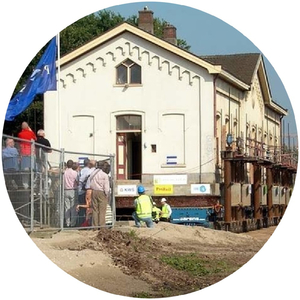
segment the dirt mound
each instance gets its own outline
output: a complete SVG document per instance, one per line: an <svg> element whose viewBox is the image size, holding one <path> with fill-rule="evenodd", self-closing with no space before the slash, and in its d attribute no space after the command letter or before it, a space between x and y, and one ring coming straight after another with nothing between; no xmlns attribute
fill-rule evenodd
<svg viewBox="0 0 300 300"><path fill-rule="evenodd" d="M188 227L162 223L154 229L143 228L141 229L132 229L132 227L126 227L121 230L100 230L92 243L90 241L83 246L94 250L98 250L100 244L111 257L115 265L121 269L124 273L147 282L152 286L152 296L178 295L192 292L203 288L215 283L233 272L249 260L258 250L263 245L257 242L251 237L225 232L216 231L199 227ZM248 245L247 250L243 251L244 245Z"/></svg>
<svg viewBox="0 0 300 300"><path fill-rule="evenodd" d="M125 225L119 225L111 229L102 229L98 231L84 231L62 232L55 234L52 239L33 239L40 249L61 268L74 277L92 286L108 292L125 296L148 298L168 297L185 294L202 289L217 282L231 274L252 258L262 246L266 240L257 240L249 235L218 231L197 227L181 226L168 223L159 223L154 229L142 228L136 229L130 221Z"/></svg>
<svg viewBox="0 0 300 300"><path fill-rule="evenodd" d="M151 283L155 291L166 290L180 290L181 292L190 292L200 288L199 282L195 278L191 277L185 272L179 271L166 264L161 261L161 257L170 253L172 253L172 245L163 241L159 241L144 237L138 237L135 231L126 232L102 230L98 234L96 238L103 246L106 251L111 255L115 265L121 268L124 273L146 281L146 282ZM173 276L169 276L171 272Z"/></svg>

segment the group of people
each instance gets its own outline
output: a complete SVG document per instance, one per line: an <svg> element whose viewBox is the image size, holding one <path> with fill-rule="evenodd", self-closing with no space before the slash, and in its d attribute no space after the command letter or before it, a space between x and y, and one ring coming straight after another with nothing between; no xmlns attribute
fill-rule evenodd
<svg viewBox="0 0 300 300"><path fill-rule="evenodd" d="M79 164L70 160L67 161L63 177L64 181L64 189L65 227L84 227L89 226L98 227L102 227L106 225L106 215L107 205L110 204L110 179L109 175L110 171L110 164L106 161L100 161L85 159L84 164L82 169L80 169Z"/></svg>
<svg viewBox="0 0 300 300"><path fill-rule="evenodd" d="M27 122L23 122L21 125L21 129L17 136L20 140L18 143L19 147L17 148L15 145L15 141L11 138L7 138L5 142L5 147L2 151L2 155L3 169L5 173L11 173L19 171L23 172L21 182L22 183L17 182L17 184L13 178L9 183L14 189L18 189L21 183L25 190L30 187L30 177L29 172L32 167L32 159L36 157L36 161L33 161L33 165L39 170L37 171L42 171L44 165L45 157L45 153L51 152L51 145L49 141L45 137L45 131L42 129L38 130L36 135L34 132L29 126ZM35 141L35 147L32 151L31 143L26 141Z"/></svg>
<svg viewBox="0 0 300 300"><path fill-rule="evenodd" d="M111 189L110 178L110 164L106 161L100 161L85 159L83 164L83 168L80 167L79 163L69 159L65 165L65 169L63 174L64 194L64 221L66 227L80 227L84 226L103 227L106 225L106 215L107 205L110 204L110 193ZM5 147L2 151L3 168L5 173L12 173L18 171L22 171L21 182L16 182L13 178L9 184L15 189L18 189L21 183L25 190L30 187L30 174L29 172L33 165L38 171L42 172L45 167L45 154L51 152L51 144L45 137L45 132L42 128L35 134L26 121L21 124L21 130L18 134L19 142L19 147L15 148L15 141L11 138L7 138L5 142ZM132 215L135 221L137 227L141 227L141 222L145 222L148 227L153 227L154 222L164 221L169 222L172 211L170 206L167 202L166 198L161 199L161 209L153 202L151 197L145 194L145 189L141 184L138 188L138 197L134 202L135 211ZM35 149L32 150L32 144L28 141L35 141ZM32 159L36 160L32 165Z"/></svg>
<svg viewBox="0 0 300 300"><path fill-rule="evenodd" d="M139 195L134 202L134 206L135 210L132 215L135 222L135 226L139 228L141 227L141 223L144 222L148 228L154 228L154 222L157 223L160 221L169 222L172 212L172 210L170 206L167 202L166 198L162 198L161 201L162 209L158 208L156 203L152 201L152 198L148 195L145 194L145 190L144 186L140 185L137 190Z"/></svg>

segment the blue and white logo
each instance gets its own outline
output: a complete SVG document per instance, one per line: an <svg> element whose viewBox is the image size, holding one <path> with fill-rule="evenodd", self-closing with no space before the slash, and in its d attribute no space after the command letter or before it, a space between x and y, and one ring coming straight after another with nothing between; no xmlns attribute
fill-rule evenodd
<svg viewBox="0 0 300 300"><path fill-rule="evenodd" d="M211 184L192 184L191 187L191 194L211 194L210 185Z"/></svg>
<svg viewBox="0 0 300 300"><path fill-rule="evenodd" d="M206 187L203 185L200 186L200 191L201 193L205 193L206 191Z"/></svg>

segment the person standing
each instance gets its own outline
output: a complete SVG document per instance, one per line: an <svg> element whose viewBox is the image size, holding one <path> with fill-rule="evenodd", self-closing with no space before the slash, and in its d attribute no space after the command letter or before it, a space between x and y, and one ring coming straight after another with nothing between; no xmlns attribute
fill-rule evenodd
<svg viewBox="0 0 300 300"><path fill-rule="evenodd" d="M37 133L36 147L36 151L37 167L39 172L42 172L47 166L47 153L51 153L52 152L51 146L51 145L48 139L45 138L45 132L43 129L39 129Z"/></svg>
<svg viewBox="0 0 300 300"><path fill-rule="evenodd" d="M153 228L152 213L153 206L152 201L152 200L149 195L145 195L145 190L144 186L140 185L139 187L138 185L138 192L139 196L135 199L134 204L135 210L132 215L133 218L135 222L135 226L139 228L141 227L141 221L145 222L147 227L149 228Z"/></svg>
<svg viewBox="0 0 300 300"><path fill-rule="evenodd" d="M64 182L64 194L65 216L65 223L67 227L75 227L76 225L77 217L77 213L76 208L77 202L78 174L74 169L73 171L73 160L68 160L67 163L67 167L65 171L63 176Z"/></svg>
<svg viewBox="0 0 300 300"><path fill-rule="evenodd" d="M18 134L18 138L25 140L31 141L32 140L36 141L37 139L36 135L35 134L29 126L27 122L23 122L21 126L21 130ZM31 143L23 141L21 141L20 144L20 154L24 156L30 156L31 154Z"/></svg>
<svg viewBox="0 0 300 300"><path fill-rule="evenodd" d="M172 214L172 210L170 206L167 202L166 198L162 198L161 201L162 206L161 213L160 221L167 222L171 221L170 220L171 214Z"/></svg>
<svg viewBox="0 0 300 300"><path fill-rule="evenodd" d="M76 208L77 212L83 211L85 218L84 222L79 225L83 227L91 226L92 224L92 199L91 201L92 190L90 187L90 180L88 180L93 171L96 170L96 160L90 160L88 165L89 169L89 171L88 175L86 179L85 188L85 198L81 200L84 203L79 203Z"/></svg>
<svg viewBox="0 0 300 300"><path fill-rule="evenodd" d="M16 178L16 181L18 177L16 174L17 171L19 171L19 155L18 151L15 147L14 144L14 140L10 138L7 138L5 142L6 143L6 147L2 149L2 156L3 168L5 179L6 186L7 188L18 189L18 185L15 180Z"/></svg>
<svg viewBox="0 0 300 300"><path fill-rule="evenodd" d="M33 158L33 156L31 152L31 143L29 142L24 141L20 141L20 145L21 165L21 171L26 172L22 177L23 185L24 189L28 189L30 184L30 176L29 172L31 168L31 158ZM18 134L18 138L25 140L31 141L32 140L36 141L37 139L36 135L35 134L29 126L27 122L23 122L21 126L21 130Z"/></svg>
<svg viewBox="0 0 300 300"><path fill-rule="evenodd" d="M53 152L52 151L52 149L49 149L45 148L46 147L52 148L51 147L51 145L48 139L45 138L45 131L43 129L39 129L41 130L38 130L37 134L37 138L36 143L39 144L41 144L36 146L37 148L42 147L39 145L45 146L43 149L45 151L49 153Z"/></svg>
<svg viewBox="0 0 300 300"><path fill-rule="evenodd" d="M19 170L19 155L18 151L15 147L14 140L11 138L7 138L5 142L6 146L6 147L2 149L2 154L3 170L6 172L15 172Z"/></svg>
<svg viewBox="0 0 300 300"><path fill-rule="evenodd" d="M104 227L106 224L106 220L105 220L108 201L109 189L110 189L109 184L109 178L107 173L103 171L104 165L104 161L97 162L97 167L90 175L87 181L87 186L91 191L92 216L92 225L96 227Z"/></svg>
<svg viewBox="0 0 300 300"><path fill-rule="evenodd" d="M83 167L80 171L79 177L78 188L78 204L77 208L78 212L78 226L82 226L80 225L85 222L86 216L86 210L84 209L80 209L81 205L85 205L86 203L86 199L85 201L86 195L86 183L89 176L91 172L90 163L90 159L86 158L83 163Z"/></svg>

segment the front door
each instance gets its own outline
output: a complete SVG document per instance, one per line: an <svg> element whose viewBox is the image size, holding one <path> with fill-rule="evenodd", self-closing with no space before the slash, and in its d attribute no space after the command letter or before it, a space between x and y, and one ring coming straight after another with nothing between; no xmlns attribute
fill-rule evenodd
<svg viewBox="0 0 300 300"><path fill-rule="evenodd" d="M141 133L137 132L129 132L125 133L117 133L117 180L141 180L141 172L142 168L141 159Z"/></svg>
<svg viewBox="0 0 300 300"><path fill-rule="evenodd" d="M126 133L118 133L117 136L117 178L118 180L122 180L127 179L127 173L126 175L127 165L127 148Z"/></svg>
<svg viewBox="0 0 300 300"><path fill-rule="evenodd" d="M116 138L116 151L117 155L116 160L116 171L118 180L140 180L142 172L142 149L141 145L142 141L142 117L138 115L121 115L116 117L116 127L117 131Z"/></svg>

